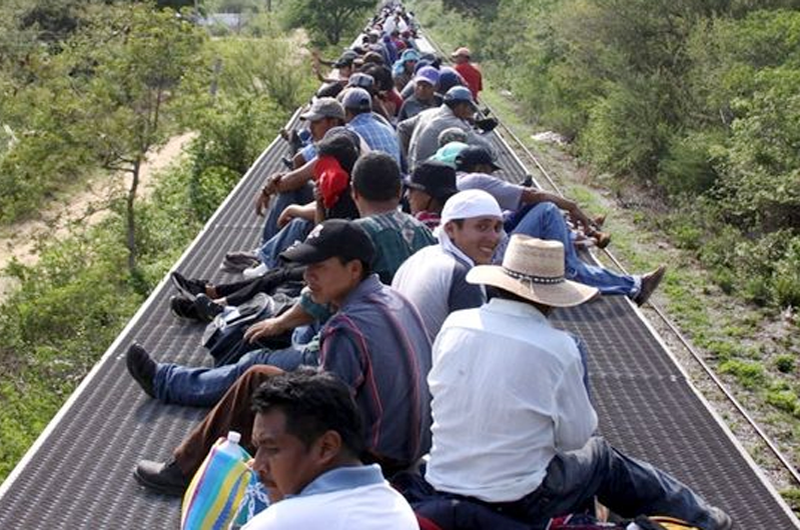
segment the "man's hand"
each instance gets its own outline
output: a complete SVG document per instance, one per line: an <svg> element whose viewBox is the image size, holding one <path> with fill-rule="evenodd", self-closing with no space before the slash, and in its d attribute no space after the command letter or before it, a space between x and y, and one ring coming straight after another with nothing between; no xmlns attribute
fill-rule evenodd
<svg viewBox="0 0 800 530"><path fill-rule="evenodd" d="M299 207L296 205L290 205L283 210L280 215L277 221L278 227L283 227L287 224L293 219L299 216Z"/></svg>
<svg viewBox="0 0 800 530"><path fill-rule="evenodd" d="M273 194L278 192L278 184L283 176L283 173L275 173L268 177L265 184L259 192L257 192L255 199L255 214L260 217L263 216L269 205L270 198Z"/></svg>
<svg viewBox="0 0 800 530"><path fill-rule="evenodd" d="M252 325L247 329L244 335L244 339L248 342L252 343L262 338L278 335L285 331L285 329L278 317L263 320Z"/></svg>

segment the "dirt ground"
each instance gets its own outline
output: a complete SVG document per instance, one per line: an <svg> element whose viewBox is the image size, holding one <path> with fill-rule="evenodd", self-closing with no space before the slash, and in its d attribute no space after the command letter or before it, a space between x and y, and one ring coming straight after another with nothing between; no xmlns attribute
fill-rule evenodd
<svg viewBox="0 0 800 530"><path fill-rule="evenodd" d="M110 200L124 192L128 185L129 177L113 178L105 176L91 179L86 185L85 189L64 199L55 201L46 207L39 219L21 222L0 229L0 272L14 259L26 265L36 264L38 258L39 242L66 234L70 226L85 228L101 220L107 213L107 206ZM160 149L150 154L141 169L141 180L139 198L146 197L152 190L155 176L172 163L178 160L187 144L193 137L194 133L186 133L172 138ZM15 282L10 278L0 273L0 303L15 287Z"/></svg>

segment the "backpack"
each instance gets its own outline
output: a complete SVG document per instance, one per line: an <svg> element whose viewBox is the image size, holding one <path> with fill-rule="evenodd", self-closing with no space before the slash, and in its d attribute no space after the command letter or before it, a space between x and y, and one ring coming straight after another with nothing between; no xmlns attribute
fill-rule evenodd
<svg viewBox="0 0 800 530"><path fill-rule="evenodd" d="M244 340L244 333L251 324L282 313L293 304L293 299L284 295L278 294L271 296L264 293L258 293L249 301L219 315L206 327L201 341L203 346L208 349L209 353L214 359L214 366L220 366L237 362L241 356L250 351L262 348L279 349L287 347L291 342L291 333L286 333L277 337L271 337L265 340L250 343Z"/></svg>

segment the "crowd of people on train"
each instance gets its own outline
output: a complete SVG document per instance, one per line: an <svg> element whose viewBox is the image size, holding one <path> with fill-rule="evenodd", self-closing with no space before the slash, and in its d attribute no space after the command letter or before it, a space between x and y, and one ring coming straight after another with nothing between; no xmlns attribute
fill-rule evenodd
<svg viewBox="0 0 800 530"><path fill-rule="evenodd" d="M210 407L210 411L165 462L141 460L133 474L141 484L163 494L182 495L215 441L232 429L242 434L241 444L255 455L252 466L270 492L273 503L247 525L248 529L347 527L411 529L428 519L453 528L545 528L552 517L593 508L594 498L619 515L670 514L705 530L731 528L730 518L667 473L618 451L599 436L588 376L588 351L580 337L553 327L548 318L554 310L590 303L601 296L619 295L638 305L645 303L664 277L665 266L641 275L622 274L587 261L580 247L609 244L600 218L587 215L574 201L505 179L492 140L492 121L481 118L478 102L483 80L468 48L456 49L449 67L442 58L418 48L416 19L397 2L388 0L368 26L362 39L331 62L314 55L314 66L324 84L301 115L301 129L281 131L293 151L288 170L269 175L255 198L255 213L265 219L260 243L256 249L229 249L222 267L241 276L229 284L171 274L178 293L170 302L175 316L210 323L249 311L258 313L234 339L215 346L224 361L213 367L193 367L154 360L170 356L133 343L126 354L127 369L148 396L166 403ZM324 76L320 66L328 64L335 73Z"/></svg>

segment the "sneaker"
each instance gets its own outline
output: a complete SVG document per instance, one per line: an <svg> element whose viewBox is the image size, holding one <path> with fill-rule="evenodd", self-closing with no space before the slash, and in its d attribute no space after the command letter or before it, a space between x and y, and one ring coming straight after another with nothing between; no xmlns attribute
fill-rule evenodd
<svg viewBox="0 0 800 530"><path fill-rule="evenodd" d="M291 171L291 170L295 169L293 160L290 158L285 156L281 158L282 162L287 169Z"/></svg>
<svg viewBox="0 0 800 530"><path fill-rule="evenodd" d="M639 306L643 305L657 288L664 276L666 271L666 265L661 265L656 269L641 276L641 284L639 292L632 300Z"/></svg>
<svg viewBox="0 0 800 530"><path fill-rule="evenodd" d="M252 279L260 277L264 275L269 270L265 264L261 263L260 264L246 269L242 271L242 274L245 279Z"/></svg>
<svg viewBox="0 0 800 530"><path fill-rule="evenodd" d="M152 359L146 349L136 342L130 345L126 355L126 365L129 372L148 396L155 397L154 384L153 382L156 374L156 364Z"/></svg>
<svg viewBox="0 0 800 530"><path fill-rule="evenodd" d="M725 512L719 508L715 507L711 507L709 511L709 516L710 522L714 523L713 530L731 530L733 527L733 522L730 516Z"/></svg>
<svg viewBox="0 0 800 530"><path fill-rule="evenodd" d="M210 322L218 315L223 312L224 306L216 303L204 294L200 294L195 297L193 304L197 312L199 320Z"/></svg>
<svg viewBox="0 0 800 530"><path fill-rule="evenodd" d="M194 303L195 297L187 298L176 296L170 297L170 308L173 315L179 318L196 321L201 320L200 316Z"/></svg>
<svg viewBox="0 0 800 530"><path fill-rule="evenodd" d="M173 271L170 276L171 281L178 291L186 297L192 299L196 295L202 293L206 293L206 287L208 283L206 280L190 279L185 277L180 273L176 271Z"/></svg>
<svg viewBox="0 0 800 530"><path fill-rule="evenodd" d="M133 473L134 477L139 483L147 488L159 493L172 496L183 496L190 483L191 477L185 476L175 460L173 459L166 463L143 460L138 463Z"/></svg>

